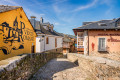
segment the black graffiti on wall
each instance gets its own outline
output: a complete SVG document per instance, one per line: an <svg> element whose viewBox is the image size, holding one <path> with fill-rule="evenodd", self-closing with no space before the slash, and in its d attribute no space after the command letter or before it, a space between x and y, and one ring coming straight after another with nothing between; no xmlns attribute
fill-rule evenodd
<svg viewBox="0 0 120 80"><path fill-rule="evenodd" d="M3 22L1 25L2 27L1 32L2 30L3 34L4 39L3 37L4 43L12 42L11 43L11 45L13 41L15 41L19 42L23 41L22 34L23 34L23 30L25 27L25 25L22 21L21 24L21 28L19 29L18 27L17 16L15 20L13 23L13 27L10 27L8 23L7 22Z"/></svg>
<svg viewBox="0 0 120 80"><path fill-rule="evenodd" d="M17 17L16 18L13 23L13 27L10 27L8 23L6 22L2 22L4 23L0 24L0 31L2 31L3 35L3 42L6 44L10 44L10 45L6 47L7 46L4 46L0 47L0 51L1 49L5 55L6 53L6 55L11 53L12 50L24 49L24 45L22 44L24 44L24 40L27 40L23 37L28 36L30 36L26 34L24 35L23 36L23 32L25 29L25 24L24 23L20 21L20 23L18 24ZM16 42L20 44L17 46L13 46L12 44L16 43ZM17 25L19 25L20 24L20 26ZM33 35L32 33L31 35ZM10 47L12 48L9 48Z"/></svg>

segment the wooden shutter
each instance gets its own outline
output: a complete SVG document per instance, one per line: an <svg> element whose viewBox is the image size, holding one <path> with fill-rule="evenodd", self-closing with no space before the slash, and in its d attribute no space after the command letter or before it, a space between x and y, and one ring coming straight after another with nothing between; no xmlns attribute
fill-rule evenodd
<svg viewBox="0 0 120 80"><path fill-rule="evenodd" d="M57 38L55 38L55 47L57 47Z"/></svg>
<svg viewBox="0 0 120 80"><path fill-rule="evenodd" d="M49 39L50 38L46 37L46 44L49 44Z"/></svg>

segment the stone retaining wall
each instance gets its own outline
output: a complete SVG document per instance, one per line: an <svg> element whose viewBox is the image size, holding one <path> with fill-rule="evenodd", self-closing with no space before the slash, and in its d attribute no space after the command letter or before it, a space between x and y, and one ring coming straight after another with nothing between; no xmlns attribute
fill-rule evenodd
<svg viewBox="0 0 120 80"><path fill-rule="evenodd" d="M0 80L27 80L31 77L32 77L33 74L37 71L38 71L38 69L50 60L54 58L61 57L63 57L63 55L59 53L37 53L35 54L25 54L17 56L4 60L0 61Z"/></svg>
<svg viewBox="0 0 120 80"><path fill-rule="evenodd" d="M46 51L47 52L58 53L63 53L63 48L61 47L62 48L58 48Z"/></svg>
<svg viewBox="0 0 120 80"><path fill-rule="evenodd" d="M86 71L87 74L88 72L92 74L91 75L95 77L93 80L120 80L120 62L112 60L106 58L91 56L87 56L79 54L72 53L68 53L70 54L67 54L67 58L71 61L79 65L79 67L83 69L85 71Z"/></svg>

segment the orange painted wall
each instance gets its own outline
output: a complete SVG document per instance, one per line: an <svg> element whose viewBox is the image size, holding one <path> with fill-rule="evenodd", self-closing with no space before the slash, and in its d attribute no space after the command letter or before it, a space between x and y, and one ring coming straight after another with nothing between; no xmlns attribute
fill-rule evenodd
<svg viewBox="0 0 120 80"><path fill-rule="evenodd" d="M106 47L107 47L107 50L108 52L113 53L113 52L120 52L120 41L118 42L113 41L112 43L111 41L108 41L108 39L110 39L112 37L114 39L120 40L120 31L115 31L115 30L112 31L112 30L111 31L104 31L104 30L101 30L101 31L89 31L88 33L89 33L89 52L91 55L92 53L97 53L98 52L98 40L99 38L106 38ZM94 49L92 49L92 43L94 44ZM113 34L119 34L119 35L113 35ZM111 34L112 34L112 35ZM110 35L111 35L111 36Z"/></svg>
<svg viewBox="0 0 120 80"><path fill-rule="evenodd" d="M35 33L33 28L28 19L22 8L18 8L18 9L13 10L1 13L0 14L0 60L1 60L11 57L21 54L26 53L31 53L31 49L32 45L35 45L36 41L35 43L36 39L36 33Z"/></svg>

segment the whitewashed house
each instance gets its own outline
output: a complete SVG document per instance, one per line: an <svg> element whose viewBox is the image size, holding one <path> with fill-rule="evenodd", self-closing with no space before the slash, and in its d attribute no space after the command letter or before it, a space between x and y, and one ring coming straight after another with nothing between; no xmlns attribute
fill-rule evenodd
<svg viewBox="0 0 120 80"><path fill-rule="evenodd" d="M36 39L36 52L39 53L47 51L56 52L62 52L62 48L63 46L62 45L63 41L63 37L59 35L60 34L53 29L54 27L54 25L49 23L50 22L45 23L44 24L43 19L41 16L40 21L35 20L35 17L33 16L32 15L30 20L35 29L38 36Z"/></svg>

